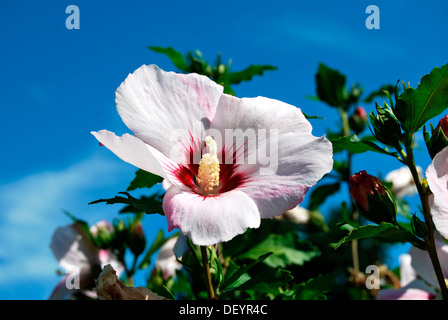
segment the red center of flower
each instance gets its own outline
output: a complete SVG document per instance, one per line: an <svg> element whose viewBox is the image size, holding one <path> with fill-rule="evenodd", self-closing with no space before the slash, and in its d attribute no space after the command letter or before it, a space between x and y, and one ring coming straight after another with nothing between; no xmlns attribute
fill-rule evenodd
<svg viewBox="0 0 448 320"><path fill-rule="evenodd" d="M237 162L237 153L235 149L233 152L232 161L223 161L226 159L226 151L224 147L218 155L222 161L219 161L219 184L210 188L204 189L204 185L201 183L200 164L195 163L193 161L195 153L194 149L190 146L189 151L189 161L187 165L179 165L175 168L171 169L172 174L184 185L196 193L203 196L215 196L235 189L244 185L249 180L250 172L251 171L237 172L238 167L240 166Z"/></svg>

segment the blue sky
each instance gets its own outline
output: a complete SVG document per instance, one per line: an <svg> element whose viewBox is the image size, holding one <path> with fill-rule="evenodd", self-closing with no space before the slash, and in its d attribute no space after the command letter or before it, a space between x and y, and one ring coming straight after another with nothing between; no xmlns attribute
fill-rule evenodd
<svg viewBox="0 0 448 320"><path fill-rule="evenodd" d="M115 217L118 207L104 205L88 206L89 201L111 196L125 189L136 169L121 161L97 143L89 131L107 129L120 134L129 132L116 112L114 100L115 90L128 74L143 64L156 64L166 70L175 70L168 59L147 49L148 45L173 47L182 52L198 49L212 62L219 51L224 59L232 59L234 71L252 64L273 64L279 69L234 88L239 97L264 96L281 100L300 107L308 114L324 115L328 120L313 120L315 134L320 135L336 123L336 114L323 105L305 98L315 93L314 75L320 61L346 74L350 83L361 82L367 93L385 83L395 83L399 78L417 87L419 79L433 68L447 63L448 44L445 40L447 3L442 0L416 1L345 0L341 1L228 1L224 2L196 1L88 1L82 0L60 1L20 1L3 2L0 14L0 69L1 115L0 120L2 153L0 163L0 299L46 299L59 278L54 274L58 266L48 247L54 228L70 222L62 212L66 210L90 223ZM374 174L399 167L398 163L382 157L370 162L367 155L355 159L355 170L366 169ZM380 30L369 30L365 27L366 7L373 4L380 8ZM67 5L78 5L80 12L80 30L68 30L65 25ZM149 233L159 228L167 229L163 217L154 217L145 229ZM423 168L429 164L427 156L422 152L416 155ZM365 106L369 112L373 106Z"/></svg>

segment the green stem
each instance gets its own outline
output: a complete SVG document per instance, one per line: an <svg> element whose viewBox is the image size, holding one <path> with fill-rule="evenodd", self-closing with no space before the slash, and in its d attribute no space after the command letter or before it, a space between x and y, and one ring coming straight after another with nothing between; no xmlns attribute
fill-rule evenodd
<svg viewBox="0 0 448 320"><path fill-rule="evenodd" d="M353 275L355 283L357 283L357 277L360 270L359 257L358 240L354 239L356 240L351 241L351 248L353 268ZM341 108L337 108L341 119L342 125L342 134L345 138L350 136L350 128L348 112ZM347 170L345 178L344 176L346 182L348 183L351 175L352 154L347 151ZM352 208L352 217L353 221L358 221L359 215L357 211Z"/></svg>
<svg viewBox="0 0 448 320"><path fill-rule="evenodd" d="M203 267L206 285L208 297L211 300L215 299L215 297L212 283L210 271L208 258L207 251L207 247L205 246L200 246L202 258Z"/></svg>
<svg viewBox="0 0 448 320"><path fill-rule="evenodd" d="M435 271L436 275L441 291L442 297L444 300L448 300L448 290L446 285L444 276L437 253L434 237L434 231L432 217L430 212L430 208L428 198L430 193L428 188L422 184L415 163L412 146L408 146L406 143L406 163L410 170L412 174L422 205L423 212L428 229L428 234L426 238L426 246L432 263Z"/></svg>
<svg viewBox="0 0 448 320"><path fill-rule="evenodd" d="M394 146L397 151L401 157L401 160L399 159L403 164L407 165L407 155L405 151L403 149L400 143L399 142Z"/></svg>

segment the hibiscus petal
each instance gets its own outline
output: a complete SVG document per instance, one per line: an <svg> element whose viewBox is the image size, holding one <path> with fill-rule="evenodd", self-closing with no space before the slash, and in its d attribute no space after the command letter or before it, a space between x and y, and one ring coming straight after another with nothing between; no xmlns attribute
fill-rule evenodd
<svg viewBox="0 0 448 320"><path fill-rule="evenodd" d="M417 193L417 191L411 172L407 166L403 166L399 168L388 173L385 178L385 181L391 182L392 184L391 190L394 195L399 198L402 198L406 196L411 196ZM419 176L422 176L422 168L418 166L416 168Z"/></svg>
<svg viewBox="0 0 448 320"><path fill-rule="evenodd" d="M431 212L435 226L442 236L448 239L448 147L437 153L432 162L427 169L426 173L428 184L433 194L429 199L431 208Z"/></svg>
<svg viewBox="0 0 448 320"><path fill-rule="evenodd" d="M162 271L163 276L165 280L172 276L172 277L176 277L176 271L182 268L181 262L180 264L174 252L174 247L178 240L178 237L175 237L168 240L160 249L155 262L155 268L156 268Z"/></svg>
<svg viewBox="0 0 448 320"><path fill-rule="evenodd" d="M125 134L121 137L117 136L112 132L105 130L91 133L97 138L97 140L124 161L130 163L136 167L167 179L172 183L182 187L182 183L170 172L169 168L178 166L157 150L136 137L129 134Z"/></svg>
<svg viewBox="0 0 448 320"><path fill-rule="evenodd" d="M244 166L240 166L239 170L246 170L251 171L251 176L241 189L248 194L257 204L262 218L269 218L275 215L279 215L301 203L309 188L314 185L327 173L331 171L333 164L331 143L324 136L316 137L311 134L312 127L299 108L279 101L262 97L240 99L227 95L223 95L210 129L215 129L225 134L223 140L228 139L229 132L237 133L236 128L240 132L240 141L244 141L244 136L248 137L245 144L247 162L252 162ZM239 150L240 146L236 144L233 150ZM254 165L252 160L257 159ZM228 142L225 147L229 147Z"/></svg>
<svg viewBox="0 0 448 320"><path fill-rule="evenodd" d="M74 223L66 226L57 228L52 237L50 247L54 255L60 266L69 271L75 271L84 268L90 268L90 265L99 263L98 256L98 250L94 245L87 234L85 232L78 224Z"/></svg>
<svg viewBox="0 0 448 320"><path fill-rule="evenodd" d="M189 249L188 244L188 240L186 236L182 234L180 234L177 238L176 242L173 248L173 251L177 259L180 259Z"/></svg>
<svg viewBox="0 0 448 320"><path fill-rule="evenodd" d="M377 300L430 300L434 298L435 294L427 291L413 288L404 287L399 289L383 289L379 291L377 296Z"/></svg>
<svg viewBox="0 0 448 320"><path fill-rule="evenodd" d="M65 300L69 298L74 293L73 289L68 289L66 283L69 278L72 278L76 276L68 274L61 279L53 290L49 298L49 300Z"/></svg>
<svg viewBox="0 0 448 320"><path fill-rule="evenodd" d="M434 287L438 287L438 283L428 252L414 247L410 247L409 253L412 257L412 263L411 261L412 266L415 270L418 277L422 279L427 283ZM437 248L438 256L441 252L441 248ZM446 257L446 252L444 256Z"/></svg>
<svg viewBox="0 0 448 320"><path fill-rule="evenodd" d="M442 271L444 275L444 277L448 279L448 246L445 242L445 241L440 234L441 233L435 232L434 236L436 247L438 258L442 268Z"/></svg>
<svg viewBox="0 0 448 320"><path fill-rule="evenodd" d="M210 245L231 240L234 237L245 232L249 228L257 228L260 224L260 216L256 204L245 193L235 190L213 197L205 197L186 191L175 186L171 186L165 194L163 202L163 207L168 221L169 231L177 227L197 245Z"/></svg>
<svg viewBox="0 0 448 320"><path fill-rule="evenodd" d="M402 254L399 256L400 268L400 285L403 287L407 285L413 281L417 279L417 275L416 271L412 266L412 256L409 254Z"/></svg>
<svg viewBox="0 0 448 320"><path fill-rule="evenodd" d="M117 259L116 255L111 252L110 250L106 249L100 249L99 252L99 259L101 268L103 268L107 265L110 264L116 272L118 277L119 276L124 272L124 267L121 262Z"/></svg>
<svg viewBox="0 0 448 320"><path fill-rule="evenodd" d="M201 137L201 132L206 129L213 118L221 95L223 91L223 87L217 84L205 76L196 74L179 74L172 72L166 72L153 65L144 65L131 74L127 78L119 87L116 92L116 100L117 110L123 121L136 136L155 148L176 162L181 163L180 159L173 159L173 153L177 154L178 150L173 151L173 146L183 145L185 147L196 142L196 138ZM179 142L179 138L188 139Z"/></svg>

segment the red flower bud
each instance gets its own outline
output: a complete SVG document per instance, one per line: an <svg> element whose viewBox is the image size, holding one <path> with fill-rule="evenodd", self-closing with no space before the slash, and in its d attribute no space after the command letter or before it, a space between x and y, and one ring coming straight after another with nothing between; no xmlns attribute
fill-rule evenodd
<svg viewBox="0 0 448 320"><path fill-rule="evenodd" d="M354 201L355 205L360 213L362 215L369 220L378 224L384 221L387 222L395 222L396 212L396 205L390 192L377 177L370 175L364 170L351 176L349 179L349 192Z"/></svg>
<svg viewBox="0 0 448 320"><path fill-rule="evenodd" d="M366 119L367 121L367 114L364 108L360 106L359 106L355 109L354 113L356 116L362 119Z"/></svg>
<svg viewBox="0 0 448 320"><path fill-rule="evenodd" d="M436 154L446 147L448 146L448 117L446 114L445 117L441 118L436 128L432 132L431 138L425 128L424 131L425 142L427 146L429 154L430 154L431 158L434 158Z"/></svg>
<svg viewBox="0 0 448 320"><path fill-rule="evenodd" d="M146 245L146 241L142 226L140 222L134 226L130 233L129 242L129 247L132 253L137 256L139 255L143 252Z"/></svg>
<svg viewBox="0 0 448 320"><path fill-rule="evenodd" d="M360 107L357 107L352 115L349 120L349 124L352 130L357 134L361 133L364 129L366 126L368 121L367 117L367 113L363 107L359 106Z"/></svg>
<svg viewBox="0 0 448 320"><path fill-rule="evenodd" d="M349 178L349 192L355 202L360 209L367 211L369 210L368 199L368 195L374 195L375 192L381 195L385 195L385 191L380 180L376 177L369 174L364 170Z"/></svg>
<svg viewBox="0 0 448 320"><path fill-rule="evenodd" d="M436 132L438 129L442 129L442 130L445 135L445 137L448 137L448 115L445 115L445 117L441 119L440 120L435 130Z"/></svg>

